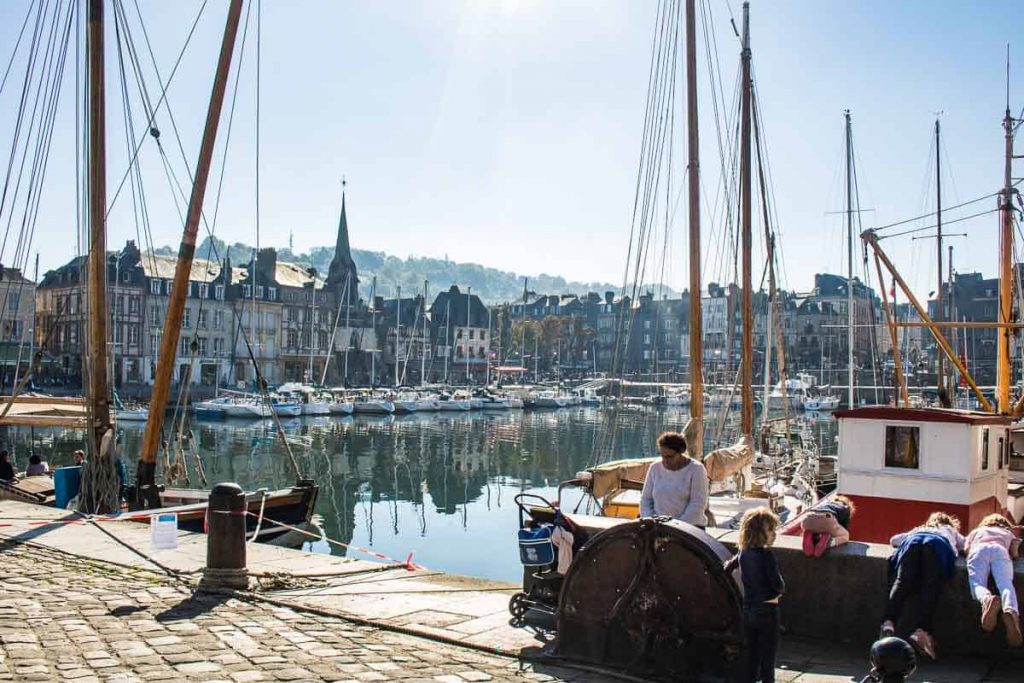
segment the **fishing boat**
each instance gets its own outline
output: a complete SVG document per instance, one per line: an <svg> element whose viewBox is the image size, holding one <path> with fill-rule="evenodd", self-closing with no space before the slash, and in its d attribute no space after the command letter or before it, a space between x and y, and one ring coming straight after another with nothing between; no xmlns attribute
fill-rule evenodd
<svg viewBox="0 0 1024 683"><path fill-rule="evenodd" d="M118 484L115 429L110 407L112 393L108 377L108 343L107 314L88 315L87 353L88 363L86 400L89 417L86 442L87 464L81 468L61 468L58 478L32 477L0 486L0 495L50 505L71 500L79 512L90 514L120 514L125 501L132 510L127 519L148 523L155 514L176 513L183 528L201 530L210 492L156 484L157 453L165 437L163 426L183 323L185 300L188 295L197 233L242 6L241 0L231 0L204 130L170 297L161 333L150 406L133 485L124 487ZM104 40L105 0L89 0L87 18L87 91L88 121L84 156L88 161L88 218L87 293L90 311L108 312L107 291L106 215L109 209L106 194L106 154ZM252 534L259 528L261 539L286 531L276 523L298 524L310 521L319 489L313 481L302 476L295 465L296 485L275 491L259 490L247 493L247 527ZM208 402L209 408L225 415L242 414L263 417L271 413L267 394L255 398L243 397ZM46 96L56 100L56 90ZM49 86L59 88L59 80Z"/></svg>

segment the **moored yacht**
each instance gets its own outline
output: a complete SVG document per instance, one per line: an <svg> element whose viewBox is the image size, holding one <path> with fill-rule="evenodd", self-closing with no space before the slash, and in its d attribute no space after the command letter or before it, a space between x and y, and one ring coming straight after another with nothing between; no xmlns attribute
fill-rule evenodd
<svg viewBox="0 0 1024 683"><path fill-rule="evenodd" d="M395 407L392 401L383 396L376 395L370 392L364 391L356 394L353 404L353 412L357 413L378 414L391 414L395 412Z"/></svg>

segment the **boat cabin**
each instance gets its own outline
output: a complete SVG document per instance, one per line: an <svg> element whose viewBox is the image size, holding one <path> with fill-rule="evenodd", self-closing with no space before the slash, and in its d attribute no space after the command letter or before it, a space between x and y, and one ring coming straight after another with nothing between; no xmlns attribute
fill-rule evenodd
<svg viewBox="0 0 1024 683"><path fill-rule="evenodd" d="M1002 415L945 409L923 409L871 406L836 412L839 422L838 481L837 492L850 498L857 507L850 526L851 539L869 542L888 543L891 536L923 523L931 512L943 511L959 517L965 531L975 527L985 515L996 512L1008 514L1018 522L1022 511L1008 496L1011 418Z"/></svg>

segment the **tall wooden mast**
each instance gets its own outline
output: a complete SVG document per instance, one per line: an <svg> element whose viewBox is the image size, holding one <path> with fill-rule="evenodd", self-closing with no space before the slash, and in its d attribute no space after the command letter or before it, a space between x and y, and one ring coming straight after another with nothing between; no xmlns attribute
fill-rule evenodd
<svg viewBox="0 0 1024 683"><path fill-rule="evenodd" d="M847 289L848 317L848 404L849 408L855 407L854 330L856 319L854 308L853 253L854 248L852 194L853 190L852 171L852 127L850 113L847 109L844 114L845 118L846 164L846 194L847 206L846 211L848 240L848 266Z"/></svg>
<svg viewBox="0 0 1024 683"><path fill-rule="evenodd" d="M88 257L89 335L89 400L92 417L90 436L91 456L98 459L105 456L101 448L103 436L112 428L109 397L107 355L106 242L105 229L106 195L104 40L104 0L90 0L88 8L89 132L89 234Z"/></svg>
<svg viewBox="0 0 1024 683"><path fill-rule="evenodd" d="M741 417L741 428L743 436L751 436L753 431L753 334L751 254L752 250L751 187L751 83L750 63L751 59L749 28L749 2L744 2L743 9L742 91L740 182L741 198L741 253L742 287L741 302L742 316L741 387L742 406Z"/></svg>
<svg viewBox="0 0 1024 683"><path fill-rule="evenodd" d="M138 501L149 507L159 506L159 499L154 484L157 453L175 364L176 353L187 295L196 240L222 106L242 8L242 0L231 0L228 13L205 125L184 232L181 243L164 328L160 340L158 361L147 423L137 470Z"/></svg>
<svg viewBox="0 0 1024 683"><path fill-rule="evenodd" d="M695 0L686 0L687 119L688 139L689 251L689 280L690 300L689 329L691 398L690 403L690 413L694 426L688 446L691 456L698 458L703 456L703 351L701 295L700 184L696 61L695 14Z"/></svg>

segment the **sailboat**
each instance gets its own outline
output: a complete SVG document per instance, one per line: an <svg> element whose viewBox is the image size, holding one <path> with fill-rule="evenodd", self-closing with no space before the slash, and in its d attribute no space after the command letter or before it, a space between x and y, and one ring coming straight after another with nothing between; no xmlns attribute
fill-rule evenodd
<svg viewBox="0 0 1024 683"><path fill-rule="evenodd" d="M130 514L130 519L148 523L152 515L176 512L180 529L203 531L209 491L158 486L155 480L157 460L187 293L201 210L242 7L242 0L231 0L183 235L161 342L152 397L130 505L145 514ZM87 447L88 459L81 476L81 487L77 494L78 511L89 514L118 514L122 509L121 492L116 471L115 424L111 413L107 366L107 315L88 315L87 345L89 366L86 404L89 413ZM91 311L107 311L106 284L106 149L104 63L104 0L88 0L88 90L89 240L87 292ZM276 522L291 525L309 522L319 489L314 482L297 475L294 487L270 492L264 490L246 493L248 510L247 529L265 539L287 531ZM0 485L0 497L26 499L19 487L26 482L38 483L38 478L30 478L18 483ZM52 485L49 492L35 492L34 501L53 505Z"/></svg>
<svg viewBox="0 0 1024 683"><path fill-rule="evenodd" d="M1000 228L998 318L991 326L998 329L996 403L990 402L942 331L984 325L932 320L880 244L880 231L872 229L860 233L881 284L888 274L929 331L939 351L967 385L981 408L976 411L914 406L908 391L897 334L898 326L886 286L880 287L886 324L892 345L897 395L895 405L858 407L836 412L839 421L837 494L848 496L858 508L850 527L851 539L872 542L886 542L893 534L918 525L931 511L940 510L957 516L965 529L974 528L987 514L1001 514L1018 524L1024 517L1024 494L1012 468L1012 424L1024 411L1024 399L1011 397L1010 331L1023 325L1012 320L1014 188L1012 170L1014 136L1021 120L1012 118L1007 87L1007 104L1003 121L1005 151L1003 188L999 193ZM800 519L796 518L785 531L795 531ZM943 210L939 203L936 216Z"/></svg>
<svg viewBox="0 0 1024 683"><path fill-rule="evenodd" d="M813 484L814 474L806 458L796 458L758 473L754 473L755 447L760 445L763 455L780 454L784 450L768 442L774 439L789 439L791 430L780 431L767 424L756 441L754 433L753 384L752 237L752 161L751 138L753 124L751 57L749 42L749 8L745 2L743 24L740 177L742 288L742 347L738 394L741 411L740 437L734 446L714 449L704 457L704 417L703 344L700 332L690 334L690 357L693 361L689 397L690 421L684 431L690 457L705 462L711 481L709 526L735 528L746 510L769 505L784 517L793 517L816 501L817 495ZM577 474L575 479L562 485L582 487L587 495L596 502L601 516L634 518L639 515L640 489L648 468L655 458L628 458L589 468ZM689 127L690 269L690 330L702 330L700 254L700 190L698 168L698 144L693 56L688 54ZM688 51L694 48L688 39Z"/></svg>

